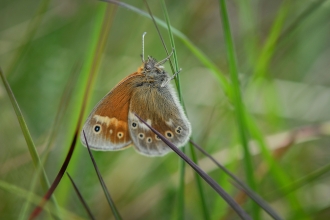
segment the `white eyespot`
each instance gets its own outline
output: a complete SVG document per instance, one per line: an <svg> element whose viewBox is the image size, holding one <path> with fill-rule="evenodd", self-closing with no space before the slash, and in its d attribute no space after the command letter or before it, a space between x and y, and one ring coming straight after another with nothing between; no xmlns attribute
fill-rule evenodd
<svg viewBox="0 0 330 220"><path fill-rule="evenodd" d="M102 126L98 124L96 124L95 126L94 124L93 131L95 134L99 134L101 132L102 128Z"/></svg>
<svg viewBox="0 0 330 220"><path fill-rule="evenodd" d="M157 140L161 140L159 136L157 135L155 135L155 139Z"/></svg>
<svg viewBox="0 0 330 220"><path fill-rule="evenodd" d="M165 134L166 137L171 139L171 137L172 139L174 135L173 134L171 131L166 131Z"/></svg>
<svg viewBox="0 0 330 220"><path fill-rule="evenodd" d="M113 130L111 128L109 132L110 132L111 135L113 132Z"/></svg>
<svg viewBox="0 0 330 220"><path fill-rule="evenodd" d="M182 132L182 127L180 126L178 126L175 130L176 133L179 134Z"/></svg>
<svg viewBox="0 0 330 220"><path fill-rule="evenodd" d="M117 136L120 140L124 135L124 133L122 132L118 132L117 135Z"/></svg>
<svg viewBox="0 0 330 220"><path fill-rule="evenodd" d="M138 136L138 138L142 140L142 138L143 140L145 136L144 133L139 133Z"/></svg>
<svg viewBox="0 0 330 220"><path fill-rule="evenodd" d="M138 126L137 122L132 122L131 125L132 129L136 129Z"/></svg>
<svg viewBox="0 0 330 220"><path fill-rule="evenodd" d="M147 138L147 143L151 143L152 142L152 138L150 137Z"/></svg>

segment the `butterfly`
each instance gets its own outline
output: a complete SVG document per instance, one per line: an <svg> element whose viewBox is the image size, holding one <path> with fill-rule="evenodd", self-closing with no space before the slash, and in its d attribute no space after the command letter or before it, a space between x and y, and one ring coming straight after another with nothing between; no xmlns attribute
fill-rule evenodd
<svg viewBox="0 0 330 220"><path fill-rule="evenodd" d="M129 75L118 83L94 108L88 117L83 127L89 147L92 149L102 151L111 151L123 149L133 145L138 153L148 156L163 156L172 150L142 122L135 116L138 115L175 145L178 147L184 146L189 139L191 132L191 126L186 116L175 92L170 82L171 78L162 65L170 58L171 55L160 62L149 56L145 61L142 57L143 62L136 72ZM82 142L86 147L86 142L82 131L81 138Z"/></svg>

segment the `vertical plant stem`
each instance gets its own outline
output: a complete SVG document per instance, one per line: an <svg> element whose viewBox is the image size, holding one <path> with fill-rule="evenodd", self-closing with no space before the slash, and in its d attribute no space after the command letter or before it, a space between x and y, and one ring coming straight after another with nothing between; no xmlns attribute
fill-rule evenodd
<svg viewBox="0 0 330 220"><path fill-rule="evenodd" d="M256 190L256 185L253 170L252 160L251 155L249 150L247 132L247 126L245 118L245 111L243 101L241 95L240 87L238 78L238 74L236 58L234 46L232 39L229 21L227 11L225 0L219 0L220 9L224 34L227 53L230 70L230 75L232 86L231 85L232 93L233 97L232 97L235 110L236 121L238 126L239 132L240 137L243 148L244 156L244 165L247 181L249 186L254 190ZM252 208L252 213L253 219L259 219L258 211L259 207L253 203Z"/></svg>
<svg viewBox="0 0 330 220"><path fill-rule="evenodd" d="M180 171L179 190L179 196L178 203L179 201L178 210L178 219L184 219L184 194L185 188L184 184L185 170L186 165L184 161L180 159L179 166ZM177 52L176 54L174 39L167 10L166 5L164 0L161 0L162 6L166 21L170 39L171 45L174 50L173 59L174 57L175 69L175 73L172 74L174 74L179 71L178 59L177 58ZM204 219L208 220L210 217L207 207L204 190L203 187L201 177L196 173L194 173L195 175L196 180L199 194L203 213ZM179 99L183 107L185 112L186 112L185 106L183 101L180 83L180 74L177 74L175 80L178 93ZM190 143L189 145L192 156L192 160L197 164L198 164L198 162L194 147ZM181 149L185 154L185 147Z"/></svg>

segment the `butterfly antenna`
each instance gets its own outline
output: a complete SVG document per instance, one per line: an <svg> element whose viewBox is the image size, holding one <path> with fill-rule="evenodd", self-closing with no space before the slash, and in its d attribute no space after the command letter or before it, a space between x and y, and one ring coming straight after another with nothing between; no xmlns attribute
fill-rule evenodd
<svg viewBox="0 0 330 220"><path fill-rule="evenodd" d="M177 72L171 77L167 80L161 84L161 87L164 87L173 79L182 71L182 68L180 68L178 72Z"/></svg>
<svg viewBox="0 0 330 220"><path fill-rule="evenodd" d="M156 63L155 66L158 66L163 64L168 60L169 60L171 56L172 56L174 52L174 48L172 48L172 50L170 54L164 59Z"/></svg>
<svg viewBox="0 0 330 220"><path fill-rule="evenodd" d="M144 38L147 33L148 32L144 32L142 36L142 62L144 62Z"/></svg>

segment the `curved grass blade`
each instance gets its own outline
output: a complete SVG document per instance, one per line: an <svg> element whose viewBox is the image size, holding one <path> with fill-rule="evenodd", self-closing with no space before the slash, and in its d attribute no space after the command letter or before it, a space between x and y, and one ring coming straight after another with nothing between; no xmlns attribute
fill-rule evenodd
<svg viewBox="0 0 330 220"><path fill-rule="evenodd" d="M227 192L223 190L221 186L207 174L187 156L173 144L164 137L163 135L153 128L141 118L136 114L134 115L139 118L140 122L141 121L150 129L157 135L161 138L164 143L165 143L177 154L191 166L205 181L219 194L242 219L251 219L251 217L235 202L233 198L231 198Z"/></svg>
<svg viewBox="0 0 330 220"><path fill-rule="evenodd" d="M285 193L281 193L280 197L284 197L285 195L290 193L293 191L297 190L302 187L318 179L325 174L330 172L330 164L328 164L324 166L319 168L306 176L302 177L302 178L295 181L281 189L280 190ZM270 191L269 196L273 197L276 195L278 195L278 190L272 192L271 193Z"/></svg>
<svg viewBox="0 0 330 220"><path fill-rule="evenodd" d="M211 160L220 168L230 177L237 183L239 187L243 189L246 194L252 199L270 215L274 219L279 220L283 219L268 205L269 204L265 201L256 193L240 180L232 173L225 167L216 160L208 153L201 147L199 145L192 141L190 141L196 148Z"/></svg>
<svg viewBox="0 0 330 220"><path fill-rule="evenodd" d="M327 0L317 0L319 1L315 1L309 2L310 5L289 25L280 35L278 40L280 43L285 40L285 39L288 35L293 33L301 24L304 24L306 19L311 15L324 4Z"/></svg>
<svg viewBox="0 0 330 220"><path fill-rule="evenodd" d="M40 168L40 174L39 179L40 177L41 184L45 191L49 188L50 185L47 176L43 167L37 151L29 131L26 123L23 116L18 104L12 91L9 84L6 79L3 73L1 67L0 69L0 75L2 79L5 86L7 92L9 96L16 114L21 128L25 139L33 162L36 169L39 170ZM53 201L55 205L55 207L58 207L57 203L55 198L52 198Z"/></svg>
<svg viewBox="0 0 330 220"><path fill-rule="evenodd" d="M253 169L252 160L248 144L247 126L247 122L245 118L245 111L240 89L238 75L235 51L231 33L230 27L225 0L219 0L220 12L225 40L227 51L228 60L230 68L230 76L232 84L232 88L231 86L233 96L232 99L235 109L235 115L244 154L244 163L245 173L247 180L249 186L254 190L256 190L256 182ZM259 219L258 211L259 207L253 204L252 206L253 218L255 219Z"/></svg>
<svg viewBox="0 0 330 220"><path fill-rule="evenodd" d="M61 99L55 118L53 124L50 128L49 135L46 141L45 146L45 152L43 152L42 164L43 163L44 165L47 159L52 145L59 128L65 111L67 110L69 101L72 99L72 95L79 73L78 68L79 70L80 65L75 65L75 66L69 79L66 85L63 93ZM30 205L29 201L26 201L26 202L22 209L20 217L21 220L26 219L27 213L29 209ZM36 188L37 187L35 178L39 175L40 175L40 169L39 168L33 177L30 186L30 192L34 192Z"/></svg>
<svg viewBox="0 0 330 220"><path fill-rule="evenodd" d="M72 155L74 151L78 136L80 127L81 127L81 123L84 111L85 110L82 110L79 115L79 117L74 136L69 150L64 162L63 163L60 170L51 186L47 192L44 196L38 207L36 207L29 217L29 219L33 219L39 215L42 210L43 207L48 200L51 196L57 187L63 176L71 159Z"/></svg>
<svg viewBox="0 0 330 220"><path fill-rule="evenodd" d="M177 207L178 215L178 219L184 219L185 207L185 180L184 182L186 165L183 160L179 160L179 173L180 173L179 177L178 198L178 203ZM171 64L172 72L174 74L179 71L179 67L176 48L172 32L169 18L165 2L161 0L162 7L167 26L170 40L171 46L173 50L174 70L172 65ZM182 96L181 88L180 83L180 74L176 74L175 81L179 99L181 104L182 104L184 110L186 113L185 107ZM157 24L154 19L155 18L152 18L157 29L158 31L158 27ZM185 152L186 146L185 146L181 149L184 154ZM197 182L200 183L200 181ZM203 198L202 201L204 201ZM150 14L152 17L151 13Z"/></svg>
<svg viewBox="0 0 330 220"><path fill-rule="evenodd" d="M89 146L88 143L87 138L86 138L84 130L83 129L83 134L85 139L86 145L90 156L94 167L98 177L103 190L107 200L111 208L114 215L115 219L119 220L122 219L119 212L118 211L111 197L106 185L98 168L96 163Z"/></svg>
<svg viewBox="0 0 330 220"><path fill-rule="evenodd" d="M78 188L74 182L72 178L67 171L66 173L68 176L78 196L86 211L90 218L90 219L94 220L95 218L92 213L86 202L82 196Z"/></svg>
<svg viewBox="0 0 330 220"><path fill-rule="evenodd" d="M45 204L49 199L57 187L61 180L64 174L71 159L73 152L75 148L76 143L78 134L78 131L76 131L76 132L71 145L69 151L61 168L54 181L51 186L47 192L44 196L42 200L36 208L34 209L29 218L30 220L36 218L41 212L42 211Z"/></svg>
<svg viewBox="0 0 330 220"><path fill-rule="evenodd" d="M29 131L26 123L23 116L18 104L13 93L9 84L5 77L1 68L0 69L0 75L12 104L18 119L21 128L25 139L33 162L35 167L38 168L38 167L42 167L42 172L40 177L41 183L44 189L45 189L46 191L49 186L50 185L44 169L43 168L42 164L35 146Z"/></svg>

